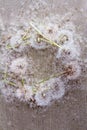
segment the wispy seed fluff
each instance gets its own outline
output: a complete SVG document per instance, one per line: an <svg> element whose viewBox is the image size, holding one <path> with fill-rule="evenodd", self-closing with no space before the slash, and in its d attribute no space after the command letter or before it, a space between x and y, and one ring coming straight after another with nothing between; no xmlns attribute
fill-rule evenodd
<svg viewBox="0 0 87 130"><path fill-rule="evenodd" d="M44 35L48 37L49 39L53 41L57 41L58 37L58 25L55 23L47 23L49 24L46 23L44 27L43 25L43 31Z"/></svg>
<svg viewBox="0 0 87 130"><path fill-rule="evenodd" d="M57 38L58 32L58 28L57 24L50 23L46 24L48 23L42 23L44 24L40 23L41 24L37 25L38 30L45 36L47 37L45 38L49 38L48 39L53 41L57 41L58 37ZM45 49L50 46L50 42L49 44L44 38L44 40L40 40L40 39L36 33L35 34L35 29L31 38L30 39L30 43L32 44L30 44L33 48L38 49Z"/></svg>
<svg viewBox="0 0 87 130"><path fill-rule="evenodd" d="M57 53L56 58L60 58L64 60L65 61L73 60L74 59L78 59L79 58L81 53L80 50L80 46L74 43L69 43L62 45L62 47L61 49L60 47Z"/></svg>
<svg viewBox="0 0 87 130"><path fill-rule="evenodd" d="M62 30L59 35L61 34L62 36L60 38L60 44L62 41L62 48L59 48L59 49L56 55L56 58L60 58L64 61L66 61L66 62L74 59L78 59L80 57L81 51L79 44L75 41L74 41L73 37L73 33L70 31L68 31Z"/></svg>
<svg viewBox="0 0 87 130"><path fill-rule="evenodd" d="M15 35L11 37L10 42L11 47L13 48L17 47L21 45L22 41L21 35L23 34L23 31L19 30Z"/></svg>
<svg viewBox="0 0 87 130"><path fill-rule="evenodd" d="M77 64L79 63L75 61L71 61L65 65L66 71L68 71L67 78L68 79L73 80L79 77L81 73L81 68L79 64Z"/></svg>
<svg viewBox="0 0 87 130"><path fill-rule="evenodd" d="M61 29L63 30L59 30L58 33L57 37L58 39L58 43L60 43L62 45L66 43L73 43L73 31L65 30L67 29Z"/></svg>
<svg viewBox="0 0 87 130"><path fill-rule="evenodd" d="M63 84L60 79L56 78L53 78L47 81L45 82L47 83L42 84L39 89L35 96L35 98L37 105L41 106L45 106L50 105L51 102L56 99L56 100L62 98L65 92L65 89Z"/></svg>
<svg viewBox="0 0 87 130"><path fill-rule="evenodd" d="M20 88L16 90L15 95L15 97L21 100L22 101L30 101L28 100L32 99L33 93L32 86L30 86L26 84L23 86L24 87L20 89Z"/></svg>
<svg viewBox="0 0 87 130"><path fill-rule="evenodd" d="M36 50L40 49L39 50L45 49L49 47L49 43L48 45L45 41L41 41L38 36L34 36L36 35L32 36L32 38L30 40L30 45L31 47L36 49Z"/></svg>
<svg viewBox="0 0 87 130"><path fill-rule="evenodd" d="M28 63L27 62L25 57L22 58L21 56L20 58L18 58L12 61L11 65L10 66L10 71L18 75L21 75L22 73L22 75L26 73Z"/></svg>

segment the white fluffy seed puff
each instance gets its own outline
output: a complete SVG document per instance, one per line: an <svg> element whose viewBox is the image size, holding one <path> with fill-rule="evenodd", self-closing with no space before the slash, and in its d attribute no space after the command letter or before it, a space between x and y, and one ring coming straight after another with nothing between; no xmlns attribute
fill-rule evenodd
<svg viewBox="0 0 87 130"><path fill-rule="evenodd" d="M61 58L63 61L63 62L67 61L65 62L72 60L77 59L75 60L79 59L81 53L80 48L80 46L74 43L69 43L62 45L62 48L59 48L59 49L56 56L57 59Z"/></svg>
<svg viewBox="0 0 87 130"><path fill-rule="evenodd" d="M81 73L81 68L77 61L72 61L68 63L65 65L65 69L67 72L67 76L66 74L67 79L73 80L79 77Z"/></svg>
<svg viewBox="0 0 87 130"><path fill-rule="evenodd" d="M74 42L74 37L73 39L74 35L72 31L65 30L61 30L63 31L60 31L58 36L59 40L60 45L61 43L62 48L58 48L60 49L57 51L56 57L57 59L60 58L64 61L62 62L66 62L72 60L78 59L80 57L81 51L79 44L75 41Z"/></svg>
<svg viewBox="0 0 87 130"><path fill-rule="evenodd" d="M39 89L35 96L35 98L37 105L41 106L45 106L50 105L53 100L57 100L63 97L64 93L65 93L65 89L63 83L61 82L62 81L57 78L53 78L49 80L42 84Z"/></svg>
<svg viewBox="0 0 87 130"><path fill-rule="evenodd" d="M73 34L74 36L73 31L65 30L67 29L63 29L58 31L58 36L57 34L58 41L57 39L58 43L60 43L62 45L68 43L73 43Z"/></svg>
<svg viewBox="0 0 87 130"><path fill-rule="evenodd" d="M10 42L11 47L14 48L17 46L17 47L20 46L21 42L22 44L22 40L21 35L23 35L23 31L19 30L15 35L11 37Z"/></svg>
<svg viewBox="0 0 87 130"><path fill-rule="evenodd" d="M30 100L31 98L32 100L33 93L32 86L26 85L24 85L23 88L20 89L20 88L17 89L15 93L16 98L20 99L22 101L26 101L26 102Z"/></svg>
<svg viewBox="0 0 87 130"><path fill-rule="evenodd" d="M23 58L21 57L19 58L18 58L12 61L11 65L10 66L10 71L18 75L24 75L26 72L28 64L26 58L24 56Z"/></svg>
<svg viewBox="0 0 87 130"><path fill-rule="evenodd" d="M37 25L38 29L38 31L39 29L41 33L48 39L53 41L57 41L58 37L57 38L58 33L57 35L58 31L58 27L56 23L55 25L52 23L47 23L49 24L45 23L43 24L41 24ZM45 49L49 47L51 45L47 40L40 36L40 38L38 34L37 36L34 32L33 35L31 39L30 38L30 43L32 44L30 44L33 48L38 49ZM33 40L34 39L36 40Z"/></svg>

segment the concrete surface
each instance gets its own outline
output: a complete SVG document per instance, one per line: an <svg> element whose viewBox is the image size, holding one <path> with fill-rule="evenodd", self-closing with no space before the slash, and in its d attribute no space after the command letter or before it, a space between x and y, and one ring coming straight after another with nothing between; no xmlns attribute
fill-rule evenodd
<svg viewBox="0 0 87 130"><path fill-rule="evenodd" d="M87 93L83 91L75 90L70 92L69 92L64 100L58 103L57 102L51 107L44 109L40 108L34 109L31 108L31 110L28 105L17 103L19 102L16 102L12 104L4 103L6 102L2 99L0 99L0 130L37 130L54 130L52 129L59 130L65 130L63 129L70 130L87 130ZM69 95L71 98L68 99Z"/></svg>
<svg viewBox="0 0 87 130"><path fill-rule="evenodd" d="M12 102L14 103L7 103L1 95L0 98L0 130L87 130L87 77L83 77L81 81L83 85L81 89L76 89L74 88L69 91L65 96L63 100L59 102L55 102L55 104L50 107L46 108L31 108L26 104L20 103L17 101ZM4 27L9 27L9 23L16 21L17 19L21 21L22 23L22 20L29 20L29 18L38 17L42 19L43 17L48 16L52 13L55 15L56 14L63 15L72 11L73 10L75 11L74 16L71 17L71 19L77 27L77 31L84 37L84 40L87 36L87 15L86 17L87 11L87 1L85 0L57 0L43 0L45 1L37 0L0 0L0 16L2 19L4 23ZM87 55L86 51L85 53L84 51L83 59L86 59ZM85 73L84 75L86 75L87 73L87 69ZM87 50L87 45L86 48Z"/></svg>

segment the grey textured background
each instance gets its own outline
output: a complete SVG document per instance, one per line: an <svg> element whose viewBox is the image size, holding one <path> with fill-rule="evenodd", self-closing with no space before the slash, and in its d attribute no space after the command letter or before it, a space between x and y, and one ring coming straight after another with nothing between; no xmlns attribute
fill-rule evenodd
<svg viewBox="0 0 87 130"><path fill-rule="evenodd" d="M38 108L36 109L29 108L29 106L28 105L17 102L17 101L13 103L6 103L6 101L2 98L4 97L0 97L0 130L87 130L87 78L83 80L85 88L81 90L77 89L72 90L68 93L67 94L64 100L58 103L56 103L50 107L45 109ZM14 21L18 18L20 18L20 21L24 19L29 21L29 17L33 17L36 16L42 18L50 14L51 13L63 15L68 12L74 10L75 10L75 14L72 19L76 26L80 26L80 29L77 31L82 33L83 37L87 37L87 15L86 17L87 11L87 1L85 0L43 0L45 1L37 0L0 0L0 14L4 23L5 27L10 25L8 24ZM85 54L86 58L87 54ZM32 8L35 7L34 9Z"/></svg>

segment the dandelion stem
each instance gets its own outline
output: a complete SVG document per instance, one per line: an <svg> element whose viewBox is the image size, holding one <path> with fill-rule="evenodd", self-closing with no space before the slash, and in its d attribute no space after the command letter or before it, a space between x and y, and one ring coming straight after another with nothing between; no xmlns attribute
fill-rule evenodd
<svg viewBox="0 0 87 130"><path fill-rule="evenodd" d="M22 86L24 86L25 81L22 77L21 84L22 82Z"/></svg>
<svg viewBox="0 0 87 130"><path fill-rule="evenodd" d="M67 71L63 71L65 72L62 72L58 74L53 75L50 77L46 77L48 78L44 79L37 83L38 84L44 83L45 82L52 78L58 77L62 75L67 73Z"/></svg>
<svg viewBox="0 0 87 130"><path fill-rule="evenodd" d="M42 36L46 41L47 42L51 44L52 45L54 45L60 48L62 48L62 47L53 41L52 41L48 38L41 32L39 32L41 31L32 24L34 23L30 23L31 26L36 30L38 34Z"/></svg>
<svg viewBox="0 0 87 130"><path fill-rule="evenodd" d="M6 80L4 80L4 82L15 87L16 87L16 84L10 81Z"/></svg>

